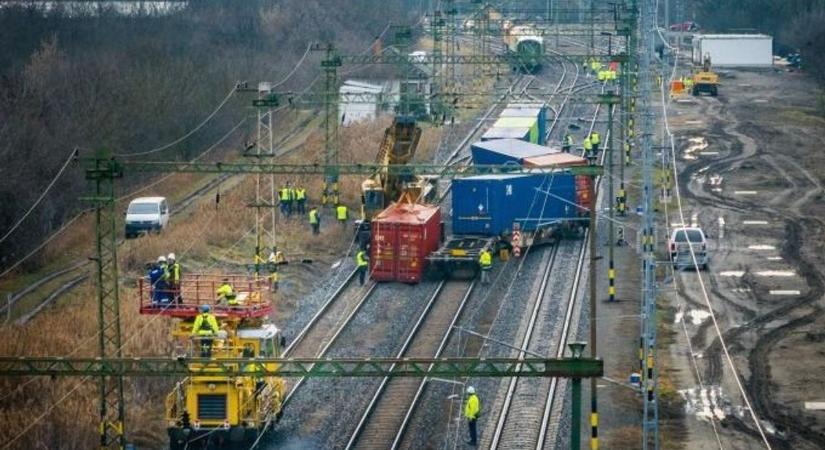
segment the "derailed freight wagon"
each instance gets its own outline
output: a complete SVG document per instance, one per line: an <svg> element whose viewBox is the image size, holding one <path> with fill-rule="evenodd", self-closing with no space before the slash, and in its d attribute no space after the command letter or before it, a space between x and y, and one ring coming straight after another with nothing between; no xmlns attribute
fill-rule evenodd
<svg viewBox="0 0 825 450"><path fill-rule="evenodd" d="M378 281L398 281L406 283L416 283L421 281L427 262L427 255L439 248L442 236L441 209L437 206L401 202L393 204L383 211L371 221L370 269L371 279Z"/></svg>
<svg viewBox="0 0 825 450"><path fill-rule="evenodd" d="M566 235L575 235L584 224L578 218L576 177L560 169L558 172L542 174L490 174L454 179L452 186L452 235L439 250L430 255L429 259L437 270L444 275L473 274L477 271L479 251L486 247L498 252L503 248L511 249L516 246L520 249L539 244L552 243ZM514 240L517 230L519 237L518 241Z"/></svg>

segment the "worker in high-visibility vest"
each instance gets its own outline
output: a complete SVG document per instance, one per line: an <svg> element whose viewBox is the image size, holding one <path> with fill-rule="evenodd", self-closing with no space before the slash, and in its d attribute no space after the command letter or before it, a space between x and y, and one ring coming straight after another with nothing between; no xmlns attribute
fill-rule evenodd
<svg viewBox="0 0 825 450"><path fill-rule="evenodd" d="M356 254L356 262L360 285L363 286L365 282L365 279L369 264L369 258L366 251L364 249L360 249Z"/></svg>
<svg viewBox="0 0 825 450"><path fill-rule="evenodd" d="M289 195L289 215L290 217L293 212L297 211L297 198L296 189L291 185L289 185L288 193Z"/></svg>
<svg viewBox="0 0 825 450"><path fill-rule="evenodd" d="M201 357L207 357L211 356L211 350L213 341L213 337L217 334L220 329L217 320L214 315L210 313L211 307L205 304L200 306L200 313L194 320L192 331L192 336L197 338L200 342L201 352Z"/></svg>
<svg viewBox="0 0 825 450"><path fill-rule="evenodd" d="M589 136L584 139L583 144L584 151L585 153L585 157L589 156L593 153L593 148L590 137Z"/></svg>
<svg viewBox="0 0 825 450"><path fill-rule="evenodd" d="M306 200L306 189L302 187L295 188L295 199L297 211L298 214L302 215L306 214L305 208Z"/></svg>
<svg viewBox="0 0 825 450"><path fill-rule="evenodd" d="M222 283L216 291L218 298L218 303L224 303L228 305L239 305L237 297L231 284L230 283L228 278L224 278Z"/></svg>
<svg viewBox="0 0 825 450"><path fill-rule="evenodd" d="M287 216L291 213L290 190L288 184L283 186L279 190L279 204L282 215Z"/></svg>
<svg viewBox="0 0 825 450"><path fill-rule="evenodd" d="M317 207L313 206L309 212L309 223L311 227L313 235L318 235L320 232L320 214Z"/></svg>
<svg viewBox="0 0 825 450"><path fill-rule="evenodd" d="M468 396L464 409L464 415L468 422L469 435L470 439L468 443L471 446L477 446L477 421L481 411L481 405L475 390L474 386L469 386L466 391Z"/></svg>
<svg viewBox="0 0 825 450"><path fill-rule="evenodd" d="M488 248L485 248L481 250L479 257L479 264L481 271L481 280L482 284L489 284L490 272L492 268L492 254Z"/></svg>
<svg viewBox="0 0 825 450"><path fill-rule="evenodd" d="M598 153L599 149L600 139L600 134L595 130L591 131L590 140L593 150L594 153Z"/></svg>
<svg viewBox="0 0 825 450"><path fill-rule="evenodd" d="M570 153L570 151L574 143L573 137L568 133L566 133L563 139L562 144L562 151L566 153Z"/></svg>
<svg viewBox="0 0 825 450"><path fill-rule="evenodd" d="M336 207L336 217L340 224L345 228L348 220L348 211L346 206L342 204L338 204Z"/></svg>
<svg viewBox="0 0 825 450"><path fill-rule="evenodd" d="M177 302L181 301L180 293L181 273L181 265L176 261L176 257L174 253L169 253L167 257L167 279L168 287L172 299Z"/></svg>

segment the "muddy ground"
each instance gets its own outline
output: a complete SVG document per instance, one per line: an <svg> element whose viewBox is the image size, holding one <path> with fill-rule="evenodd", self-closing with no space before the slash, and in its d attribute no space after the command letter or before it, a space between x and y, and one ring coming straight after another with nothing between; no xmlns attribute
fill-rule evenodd
<svg viewBox="0 0 825 450"><path fill-rule="evenodd" d="M825 158L823 150L825 122L816 112L816 86L803 75L775 70L733 70L724 72L719 97L690 98L671 104L670 125L676 137L676 158L686 223L697 222L709 235L710 268L705 272L685 271L675 273L674 281L661 292L675 317L671 324L674 340L665 353L672 365L671 374L685 402L684 424L687 448L766 448L744 401L720 339L721 334L747 396L773 449L825 449L825 411L806 409L805 402L825 401L825 318L822 314L825 266L823 255ZM681 223L671 201L669 222ZM707 302L714 310L719 332L709 316ZM664 247L667 233L660 227L658 236ZM700 275L706 287L708 302L699 282Z"/></svg>

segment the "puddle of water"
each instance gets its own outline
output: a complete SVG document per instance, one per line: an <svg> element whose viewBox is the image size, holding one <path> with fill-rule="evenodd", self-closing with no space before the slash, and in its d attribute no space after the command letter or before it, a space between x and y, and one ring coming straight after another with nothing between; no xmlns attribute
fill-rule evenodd
<svg viewBox="0 0 825 450"><path fill-rule="evenodd" d="M745 225L768 225L768 222L763 220L744 220L742 223Z"/></svg>
<svg viewBox="0 0 825 450"><path fill-rule="evenodd" d="M685 406L687 414L694 415L703 420L721 420L725 418L727 414L722 405L728 401L724 397L720 386L710 386L703 389L699 388L686 389L678 391L685 401Z"/></svg>
<svg viewBox="0 0 825 450"><path fill-rule="evenodd" d="M797 296L801 294L801 291L797 290L769 290L769 294L771 295L782 296Z"/></svg>
<svg viewBox="0 0 825 450"><path fill-rule="evenodd" d="M755 195L759 193L757 191L747 190L744 191L734 191L734 194L739 195Z"/></svg>
<svg viewBox="0 0 825 450"><path fill-rule="evenodd" d="M687 314L691 319L693 325L699 325L705 320L710 317L710 313L704 310L690 310Z"/></svg>
<svg viewBox="0 0 825 450"><path fill-rule="evenodd" d="M795 272L791 271L771 270L767 270L765 271L760 271L754 273L758 276L773 277L791 277L796 276Z"/></svg>
<svg viewBox="0 0 825 450"><path fill-rule="evenodd" d="M778 261L784 259L780 256L770 256L765 259L772 261Z"/></svg>
<svg viewBox="0 0 825 450"><path fill-rule="evenodd" d="M707 151L703 152L699 152L699 155L704 156L712 156L719 155L719 152L713 151Z"/></svg>
<svg viewBox="0 0 825 450"><path fill-rule="evenodd" d="M743 271L729 270L731 271L725 271L719 272L718 276L725 277L741 277L743 276L745 272Z"/></svg>
<svg viewBox="0 0 825 450"><path fill-rule="evenodd" d="M696 172L698 173L702 173L706 171L711 167L709 166L705 166L701 168Z"/></svg>
<svg viewBox="0 0 825 450"><path fill-rule="evenodd" d="M755 99L751 101L754 103L766 103L769 101L766 99Z"/></svg>
<svg viewBox="0 0 825 450"><path fill-rule="evenodd" d="M688 120L683 123L690 125L701 124L704 122L700 120Z"/></svg>
<svg viewBox="0 0 825 450"><path fill-rule="evenodd" d="M761 244L759 245L750 245L749 244L748 249L753 250L774 250L777 248L776 247L772 245L767 245Z"/></svg>
<svg viewBox="0 0 825 450"><path fill-rule="evenodd" d="M804 402L805 409L808 410L825 410L825 401L812 401L808 402Z"/></svg>
<svg viewBox="0 0 825 450"><path fill-rule="evenodd" d="M689 146L685 149L682 157L686 160L696 160L697 158L696 154L704 150L708 147L708 143L706 137L694 137L688 139Z"/></svg>

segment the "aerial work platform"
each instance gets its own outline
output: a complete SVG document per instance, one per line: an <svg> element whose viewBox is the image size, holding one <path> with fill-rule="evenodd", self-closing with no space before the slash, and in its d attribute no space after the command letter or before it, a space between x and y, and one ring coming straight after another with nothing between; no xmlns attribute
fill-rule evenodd
<svg viewBox="0 0 825 450"><path fill-rule="evenodd" d="M197 317L201 305L210 305L212 314L219 318L262 318L272 313L272 304L266 293L270 287L266 277L257 277L245 275L197 274L187 274L182 277L179 288L172 287L154 288L146 278L138 280L139 309L141 314L152 315L164 315L183 319ZM236 304L231 304L225 299L220 298L216 291L227 279L234 291Z"/></svg>

